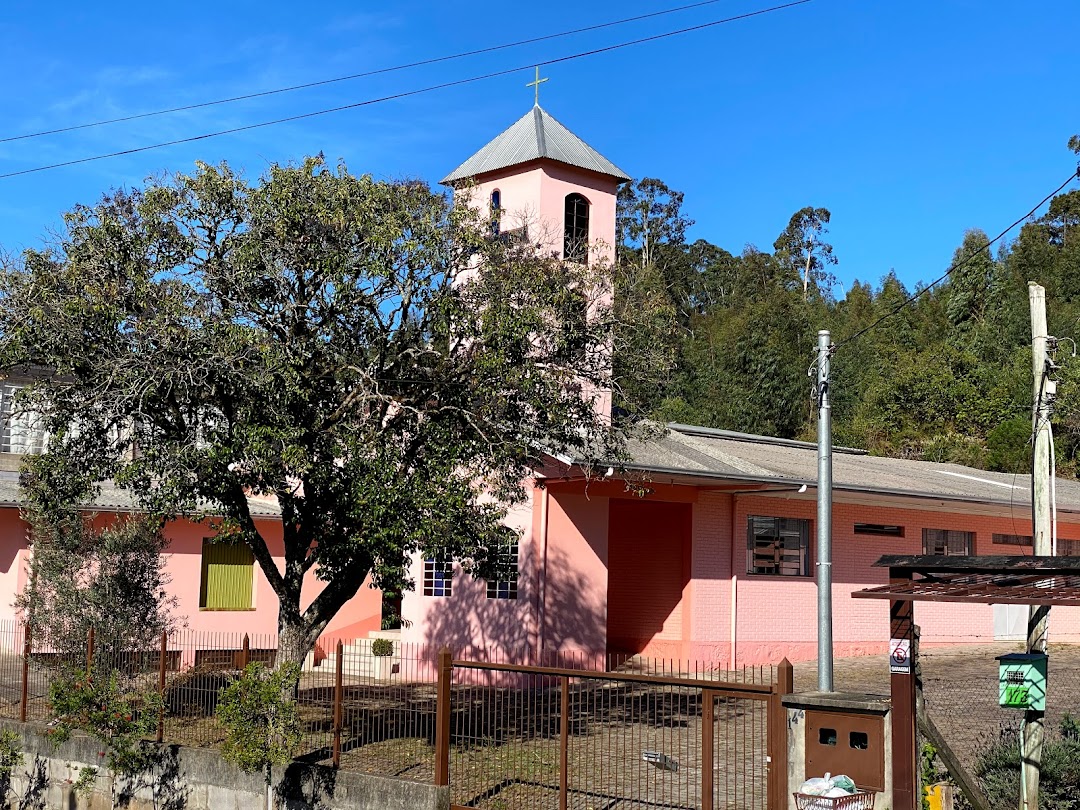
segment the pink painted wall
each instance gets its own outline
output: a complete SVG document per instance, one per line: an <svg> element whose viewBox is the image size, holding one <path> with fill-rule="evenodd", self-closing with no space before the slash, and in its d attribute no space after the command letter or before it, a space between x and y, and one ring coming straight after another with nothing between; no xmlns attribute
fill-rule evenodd
<svg viewBox="0 0 1080 810"><path fill-rule="evenodd" d="M690 611L688 592L692 558L692 504L651 501L634 498L611 498L609 515L607 633L607 648L609 652L656 655L660 657L681 656L682 639L690 632L683 619Z"/></svg>
<svg viewBox="0 0 1080 810"><path fill-rule="evenodd" d="M167 524L166 533L169 543L165 558L170 593L177 597L178 604L174 614L190 632L274 634L277 628L278 599L256 563L254 567L253 609L238 611L208 611L199 609L202 540L214 533L205 526L187 519L180 519ZM27 527L16 508L0 508L0 620L15 618L12 602L26 584ZM364 636L369 629L377 629L381 616L381 593L368 587L366 582L360 592L333 620L326 633L346 636L352 632ZM281 525L277 518L257 521L280 570L284 567ZM323 584L311 575L305 580L304 591L305 606L322 590ZM112 513L101 513L96 520L100 525L115 519Z"/></svg>
<svg viewBox="0 0 1080 810"><path fill-rule="evenodd" d="M563 232L566 196L572 193L581 193L590 203L589 227L590 261L595 264L613 265L615 255L616 210L618 182L613 178L546 159L540 159L478 177L474 186L455 192L455 200L471 206L487 218L492 215L491 196L494 191L499 190L502 210L500 227L503 232L527 226L530 240L542 245L541 249L561 257L563 250ZM586 395L594 399L598 413L608 417L611 412L611 392L589 390ZM592 315L611 305L612 293L611 289L591 302Z"/></svg>
<svg viewBox="0 0 1080 810"><path fill-rule="evenodd" d="M617 182L612 178L550 160L536 160L497 172L481 175L472 187L455 192L455 200L472 206L486 218L490 216L490 199L493 191L500 190L502 211L501 230L505 232L527 224L531 239L542 243L547 250L562 256L565 196L574 192L582 194L590 202L590 260L610 262L614 261Z"/></svg>
<svg viewBox="0 0 1080 810"><path fill-rule="evenodd" d="M815 502L806 499L745 495L735 497L734 546L723 543L731 534L731 495L704 492L698 502L695 524L695 567L692 584L693 616L687 658L726 658L730 653L731 566L723 557L733 551L738 611L736 642L738 664L773 663L785 656L794 661L816 658L816 586L812 576L803 578L746 575L746 527L749 514L815 519ZM921 554L923 528L944 528L975 532L976 554L1023 554L1019 547L992 545L992 533L1027 534L1026 520L956 512L834 503L833 539L834 547L834 642L838 656L885 652L889 633L887 601L851 599L852 591L887 583L887 571L871 567L884 554ZM962 643L982 643L994 641L993 606L948 603L918 603L914 610L926 646ZM1057 641L1080 641L1080 608L1056 608L1051 617L1051 639ZM854 535L854 522L905 525L905 538ZM1061 538L1080 537L1079 525L1060 523Z"/></svg>
<svg viewBox="0 0 1080 810"><path fill-rule="evenodd" d="M553 487L548 499L547 552L544 582L541 643L544 650L603 652L606 648L608 571L609 498L599 493L557 492Z"/></svg>
<svg viewBox="0 0 1080 810"><path fill-rule="evenodd" d="M17 509L0 509L0 621L14 619L16 614L13 605L14 599L24 586L26 578L27 526L20 518Z"/></svg>
<svg viewBox="0 0 1080 810"><path fill-rule="evenodd" d="M528 501L509 510L506 523L519 534L519 569L517 599L495 599L487 597L487 580L471 577L455 562L450 597L425 596L423 592L423 556L415 554L408 572L416 587L402 596L402 616L406 623L401 636L403 642L430 645L434 648L449 646L456 655L485 656L492 660L528 660L536 643L535 609L537 596L536 555L539 512L533 509L534 502L539 503L540 490L530 490Z"/></svg>

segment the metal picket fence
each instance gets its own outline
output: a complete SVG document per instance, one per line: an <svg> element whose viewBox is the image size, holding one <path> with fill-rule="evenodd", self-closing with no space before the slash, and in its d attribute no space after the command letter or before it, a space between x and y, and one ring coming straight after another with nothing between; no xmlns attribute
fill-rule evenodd
<svg viewBox="0 0 1080 810"><path fill-rule="evenodd" d="M622 803L639 796L651 807L743 807L767 809L774 772L767 769L769 756L778 757L778 693L790 688L790 668L749 667L734 673L708 663L557 651L546 653L525 666L498 651L467 650L456 660L445 650L393 641L388 654L375 655L372 640L323 638L304 664L296 697L303 735L297 760L430 783L449 785L458 807L587 807L619 796ZM0 622L0 717L41 723L50 719L49 689L62 664L120 673L128 684L159 690L165 710L156 740L206 748L221 744L225 733L215 718L220 691L252 660L274 665L278 649L274 635L181 631L164 635L154 649L115 651L104 648L88 633L86 651L65 662L30 636L22 622Z"/></svg>

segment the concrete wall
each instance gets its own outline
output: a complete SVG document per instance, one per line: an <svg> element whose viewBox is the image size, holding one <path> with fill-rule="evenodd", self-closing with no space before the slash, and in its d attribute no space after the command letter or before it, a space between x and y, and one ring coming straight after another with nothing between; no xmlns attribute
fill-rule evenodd
<svg viewBox="0 0 1080 810"><path fill-rule="evenodd" d="M99 743L81 734L55 749L44 736L45 727L0 720L0 729L12 729L20 735L26 763L13 777L14 788L22 794L28 786L27 772L42 775L40 794L46 807L68 810L103 810L110 807L110 789L129 800L118 805L134 810L157 810L162 807L189 810L262 810L265 806L265 784L260 774L245 774L222 760L217 751L176 746L160 746L155 769L132 780L118 778L113 786L108 776L100 776L89 799L73 794L71 787L82 767L99 767ZM288 809L299 810L318 807L322 810L446 810L449 806L449 790L425 784L295 763L286 768L285 780Z"/></svg>
<svg viewBox="0 0 1080 810"><path fill-rule="evenodd" d="M806 710L827 711L831 709L843 713L881 717L883 721L884 743L882 753L884 764L884 789L875 796L874 810L890 810L893 806L891 706L888 699L880 696L811 693L807 695L796 694L783 699L787 714L788 748L788 810L796 810L794 794L807 778L824 777L822 773L806 773Z"/></svg>

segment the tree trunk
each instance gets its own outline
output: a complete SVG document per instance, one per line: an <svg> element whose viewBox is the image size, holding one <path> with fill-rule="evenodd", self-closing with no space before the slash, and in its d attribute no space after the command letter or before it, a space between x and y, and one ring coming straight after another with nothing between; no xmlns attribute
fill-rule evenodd
<svg viewBox="0 0 1080 810"><path fill-rule="evenodd" d="M279 623L278 653L275 663L275 668L280 668L283 664L294 663L301 665L313 645L308 639L300 619L290 620L281 615Z"/></svg>
<svg viewBox="0 0 1080 810"><path fill-rule="evenodd" d="M313 649L315 640L305 629L303 619L282 609L279 613L278 644L274 664L275 670L294 663L299 676L307 655ZM266 772L266 810L272 810L276 806L284 807L283 782L287 768L278 768L276 778L273 766L267 765ZM283 701L294 702L298 700L299 694L299 678L283 683L280 697Z"/></svg>

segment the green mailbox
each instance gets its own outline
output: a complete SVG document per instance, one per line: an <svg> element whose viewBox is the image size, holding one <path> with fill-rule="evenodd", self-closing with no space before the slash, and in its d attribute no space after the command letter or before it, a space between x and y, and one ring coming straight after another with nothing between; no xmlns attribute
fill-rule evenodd
<svg viewBox="0 0 1080 810"><path fill-rule="evenodd" d="M1039 653L1015 653L999 656L999 703L1002 707L1045 711L1046 701L1047 655Z"/></svg>

